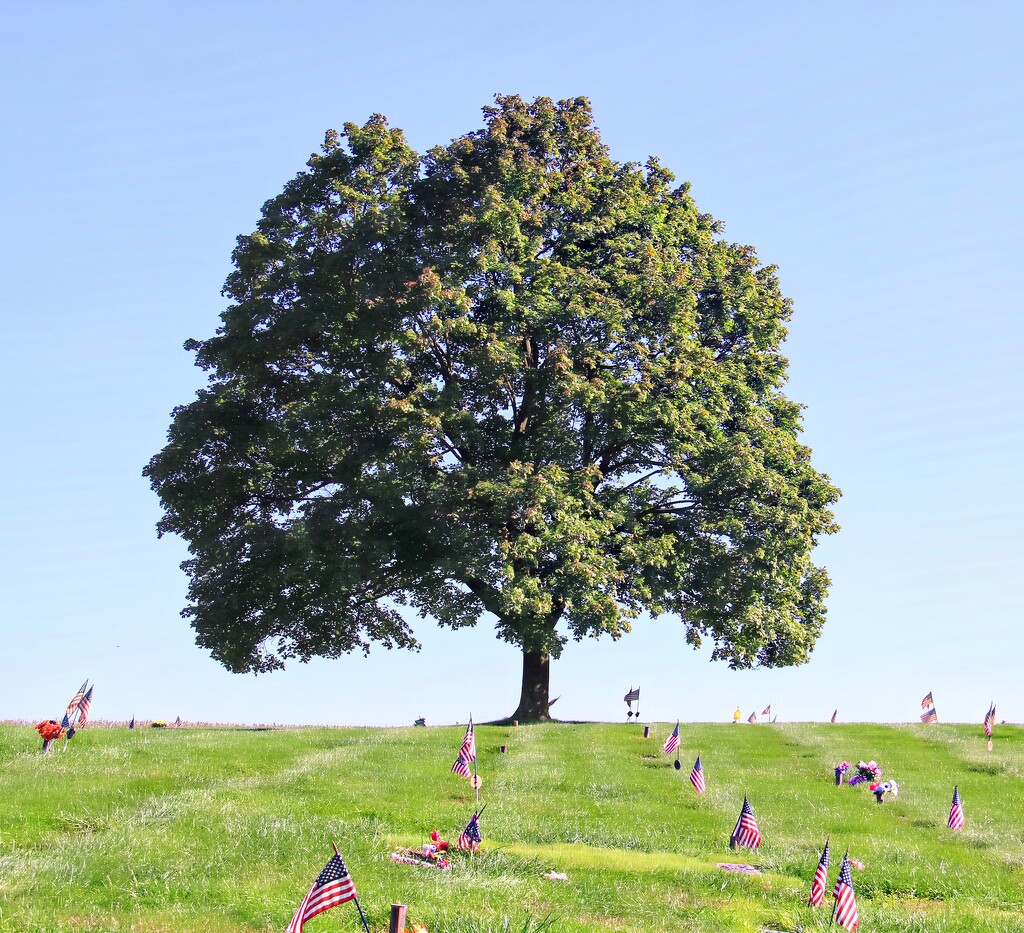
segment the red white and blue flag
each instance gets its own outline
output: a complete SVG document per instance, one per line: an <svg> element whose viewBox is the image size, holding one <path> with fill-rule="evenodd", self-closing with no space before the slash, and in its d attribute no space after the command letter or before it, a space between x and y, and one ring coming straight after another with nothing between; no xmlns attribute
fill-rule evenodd
<svg viewBox="0 0 1024 933"><path fill-rule="evenodd" d="M457 849L468 849L475 852L482 841L482 837L479 824L479 814L474 813L466 827L457 839Z"/></svg>
<svg viewBox="0 0 1024 933"><path fill-rule="evenodd" d="M287 928L286 933L301 933L306 921L335 906L356 898L357 894L354 884L339 854L335 852L302 901Z"/></svg>
<svg viewBox="0 0 1024 933"><path fill-rule="evenodd" d="M704 793L706 790L706 783L700 756L699 754L690 773L690 780L695 790L699 793Z"/></svg>
<svg viewBox="0 0 1024 933"><path fill-rule="evenodd" d="M960 796L958 791L958 787L955 787L948 821L949 828L953 830L960 830L965 824L965 818Z"/></svg>
<svg viewBox="0 0 1024 933"><path fill-rule="evenodd" d="M849 931L855 931L859 924L859 917L848 856L844 856L839 875L833 894L836 901L834 919L839 926Z"/></svg>
<svg viewBox="0 0 1024 933"><path fill-rule="evenodd" d="M470 721L461 747L457 758L451 769L452 772L466 778L471 778L471 773L470 765L476 758L476 750L473 723Z"/></svg>
<svg viewBox="0 0 1024 933"><path fill-rule="evenodd" d="M89 712L91 705L93 691L93 687L90 686L78 706L78 720L76 724L78 728L84 727L88 723Z"/></svg>
<svg viewBox="0 0 1024 933"><path fill-rule="evenodd" d="M815 872L810 891L809 905L816 907L822 905L827 891L827 876L830 859L830 848L827 840Z"/></svg>
<svg viewBox="0 0 1024 933"><path fill-rule="evenodd" d="M996 708L994 704L991 704L989 709L985 716L983 723L984 730L987 737L991 738L992 736L995 722Z"/></svg>
<svg viewBox="0 0 1024 933"><path fill-rule="evenodd" d="M937 722L937 713L934 707L932 707L921 714L920 718L923 723L933 723Z"/></svg>
<svg viewBox="0 0 1024 933"><path fill-rule="evenodd" d="M741 846L747 848L758 848L763 840L755 816L746 796L740 814L730 839L730 848Z"/></svg>
<svg viewBox="0 0 1024 933"><path fill-rule="evenodd" d="M666 754L670 754L675 751L680 747L680 742L679 723L677 722L674 729L665 742L663 748L663 752Z"/></svg>
<svg viewBox="0 0 1024 933"><path fill-rule="evenodd" d="M78 709L85 695L86 689L88 685L88 680L86 680L70 701L66 709L66 718L70 718L73 713Z"/></svg>

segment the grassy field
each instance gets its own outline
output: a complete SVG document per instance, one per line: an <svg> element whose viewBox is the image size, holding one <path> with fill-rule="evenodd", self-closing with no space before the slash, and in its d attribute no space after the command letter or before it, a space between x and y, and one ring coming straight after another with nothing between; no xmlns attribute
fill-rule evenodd
<svg viewBox="0 0 1024 933"><path fill-rule="evenodd" d="M474 808L469 783L450 773L464 729L229 729L135 730L90 727L65 750L44 758L31 728L0 725L0 931L137 931L143 933L281 931L337 842L355 881L372 930L386 930L390 903L409 904L409 921L428 924L431 933L483 931L796 931L828 928L829 910L804 907L821 844L832 834L831 885L844 849L865 866L854 873L862 931L1016 931L1024 929L1024 729L998 726L994 752L988 752L979 726L783 725L682 727L684 770L677 771L659 749L671 726L657 726L646 742L636 725L555 725L477 728L485 845L477 856L459 853L448 872L393 863L388 855L398 847L421 845L435 827L453 843ZM866 788L835 787L831 768L839 761L875 758L901 786L900 799L878 806ZM726 843L746 792L766 841L757 853L731 852ZM361 930L355 907L347 903L309 922L307 932ZM945 827L954 784L959 784L968 822L955 834ZM686 775L700 750L709 782L706 795L694 794ZM720 861L759 865L760 876L724 872ZM552 870L568 874L567 882L541 877Z"/></svg>

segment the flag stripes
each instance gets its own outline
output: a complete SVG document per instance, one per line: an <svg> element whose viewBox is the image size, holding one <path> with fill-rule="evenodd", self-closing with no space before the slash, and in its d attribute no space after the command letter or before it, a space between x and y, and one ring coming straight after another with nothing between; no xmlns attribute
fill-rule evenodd
<svg viewBox="0 0 1024 933"><path fill-rule="evenodd" d="M339 854L335 853L315 881L298 908L287 928L286 933L301 933L305 922L325 911L347 901L355 899L357 894L354 884Z"/></svg>
<svg viewBox="0 0 1024 933"><path fill-rule="evenodd" d="M666 754L670 754L680 747L680 741L679 722L677 721L674 729L665 742L663 746L663 752Z"/></svg>
<svg viewBox="0 0 1024 933"><path fill-rule="evenodd" d="M90 710L93 692L93 688L91 685L88 690L82 698L78 706L78 718L77 725L79 728L83 727L87 724Z"/></svg>
<svg viewBox="0 0 1024 933"><path fill-rule="evenodd" d="M758 848L763 840L755 816L747 798L745 796L740 815L734 828L730 840L730 848L741 846L747 848Z"/></svg>
<svg viewBox="0 0 1024 933"><path fill-rule="evenodd" d="M689 779L697 793L704 793L706 790L706 782L700 755L699 753L689 777Z"/></svg>
<svg viewBox="0 0 1024 933"><path fill-rule="evenodd" d="M959 788L955 786L948 821L948 825L951 830L960 830L965 824L965 817L958 789Z"/></svg>
<svg viewBox="0 0 1024 933"><path fill-rule="evenodd" d="M819 860L812 882L809 898L809 905L816 907L822 905L827 891L827 872L830 860L830 854L829 841L827 840Z"/></svg>
<svg viewBox="0 0 1024 933"><path fill-rule="evenodd" d="M859 924L859 917L853 884L851 869L847 853L843 860L833 895L836 901L834 919L839 926L849 931L855 931Z"/></svg>
<svg viewBox="0 0 1024 933"><path fill-rule="evenodd" d="M470 764L476 759L476 751L474 729L472 721L470 721L461 747L456 760L450 771L466 778L471 778Z"/></svg>
<svg viewBox="0 0 1024 933"><path fill-rule="evenodd" d="M991 739L995 722L996 708L994 704L990 704L990 707L984 718L983 725L985 735Z"/></svg>
<svg viewBox="0 0 1024 933"><path fill-rule="evenodd" d="M466 827L457 839L457 849L468 849L474 851L482 841L482 837L479 825L479 814L474 813Z"/></svg>

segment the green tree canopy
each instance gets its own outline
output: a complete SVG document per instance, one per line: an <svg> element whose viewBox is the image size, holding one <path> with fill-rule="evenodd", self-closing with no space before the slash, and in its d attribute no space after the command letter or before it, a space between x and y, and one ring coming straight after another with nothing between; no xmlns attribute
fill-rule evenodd
<svg viewBox="0 0 1024 933"><path fill-rule="evenodd" d="M188 541L189 617L201 645L232 671L266 671L290 658L333 657L379 642L391 648L417 645L404 606L454 629L494 616L498 637L521 648L524 660L519 719L548 718L549 663L572 638L625 634L640 613L677 615L690 645L713 642L713 656L737 668L805 663L823 624L828 575L810 559L818 537L836 530L829 507L840 495L800 442L800 406L783 396L787 362L780 352L791 310L772 267L760 264L753 249L724 241L720 227L654 158L642 166L612 160L583 97L560 102L503 97L484 109L484 127L419 156L381 115L327 134L321 153L265 207L256 232L239 238L225 292L231 302L214 337L186 343L210 378L192 403L174 410L168 445L145 468L166 512L158 527Z"/></svg>

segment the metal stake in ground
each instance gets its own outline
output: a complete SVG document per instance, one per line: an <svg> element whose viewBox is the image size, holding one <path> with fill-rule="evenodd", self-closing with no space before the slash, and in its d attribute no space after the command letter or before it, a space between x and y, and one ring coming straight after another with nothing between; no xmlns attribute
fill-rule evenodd
<svg viewBox="0 0 1024 933"><path fill-rule="evenodd" d="M370 929L358 899L358 897L352 897L363 925L365 933L371 933ZM334 851L334 853L340 857L340 853L336 844L332 840L332 844Z"/></svg>

